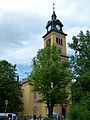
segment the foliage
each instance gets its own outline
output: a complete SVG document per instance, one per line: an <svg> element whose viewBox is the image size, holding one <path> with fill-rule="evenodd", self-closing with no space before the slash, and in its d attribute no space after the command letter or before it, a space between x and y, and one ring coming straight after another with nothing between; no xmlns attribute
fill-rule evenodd
<svg viewBox="0 0 90 120"><path fill-rule="evenodd" d="M22 94L21 90L21 86L20 86L18 81L16 80L17 76L16 71L16 65L11 65L11 63L6 62L8 61L2 60L4 61L0 61L0 112L5 112L5 100L8 100L7 112L18 112L21 108L21 102L22 104L21 98Z"/></svg>
<svg viewBox="0 0 90 120"><path fill-rule="evenodd" d="M87 30L85 36L84 33L81 31L79 34L79 35L73 37L72 40L73 38L73 43L69 44L69 47L75 51L75 55L72 55L71 57L72 79L74 79L74 82L71 83L72 100L72 105L70 113L72 119L71 120L75 119L76 120L85 120L90 119L90 118L87 117L90 116L90 106L89 108L90 104L90 32L88 31Z"/></svg>
<svg viewBox="0 0 90 120"><path fill-rule="evenodd" d="M85 36L82 31L79 34L79 35L73 37L72 40L73 38L73 43L69 44L69 47L75 51L75 55L72 55L71 58L71 67L73 68L72 71L73 75L73 79L75 79L75 81L76 82L72 83L72 96L73 102L79 102L83 97L84 96L88 93L86 92L90 92L90 32L88 31L87 31Z"/></svg>
<svg viewBox="0 0 90 120"><path fill-rule="evenodd" d="M69 78L69 69L68 71L69 64L67 60L61 60L60 53L60 49L59 51L56 45L53 45L52 47L48 44L46 48L44 49L39 50L37 55L33 60L32 69L33 67L33 69L30 76L30 85L33 85L33 89L34 91L38 91L41 95L41 99L39 101L45 102L47 105L47 107L49 111L49 117L51 117L53 113L53 108L55 105L56 104L60 103L60 101L62 101L66 99L68 95L66 89L67 84L68 86Z"/></svg>
<svg viewBox="0 0 90 120"><path fill-rule="evenodd" d="M74 104L70 107L69 116L69 120L89 120L90 118L90 110L89 112L87 108L84 107L86 106L82 106L81 104Z"/></svg>
<svg viewBox="0 0 90 120"><path fill-rule="evenodd" d="M44 120L53 120L53 118L45 117Z"/></svg>

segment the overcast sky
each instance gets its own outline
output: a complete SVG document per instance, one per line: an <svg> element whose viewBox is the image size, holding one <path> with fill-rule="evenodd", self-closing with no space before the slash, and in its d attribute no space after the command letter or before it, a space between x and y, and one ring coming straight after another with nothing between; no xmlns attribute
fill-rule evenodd
<svg viewBox="0 0 90 120"><path fill-rule="evenodd" d="M72 42L72 36L75 35L77 35L82 29L85 33L86 30L90 30L90 0L0 0L0 60L1 60L5 59L14 64L16 64L20 67L21 66L26 66L30 65L32 59L36 54L39 49L43 48L43 46L44 46L42 37L46 32L45 27L47 23L51 18L52 13L53 9L53 3L55 3L55 11L58 19L62 22L64 26L63 31L68 34L67 39L67 43L70 42ZM67 54L69 55L71 54L71 50L70 50L67 45ZM21 71L19 67L19 72Z"/></svg>

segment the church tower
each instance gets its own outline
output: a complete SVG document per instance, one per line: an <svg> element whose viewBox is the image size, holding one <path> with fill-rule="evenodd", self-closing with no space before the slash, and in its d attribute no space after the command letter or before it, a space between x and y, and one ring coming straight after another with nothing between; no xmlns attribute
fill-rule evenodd
<svg viewBox="0 0 90 120"><path fill-rule="evenodd" d="M57 17L55 13L55 8L53 3L53 13L51 17L51 20L47 22L46 29L47 29L47 33L43 36L44 40L44 49L46 46L48 41L52 47L53 44L57 44L58 47L61 51L61 57L63 58L67 58L66 53L66 38L67 34L64 33L62 29L63 25L59 19L57 19Z"/></svg>
<svg viewBox="0 0 90 120"><path fill-rule="evenodd" d="M67 59L68 61L68 57L66 53L66 38L67 34L64 33L62 27L63 29L63 25L59 19L57 19L57 16L56 16L54 4L53 5L53 13L51 17L51 20L47 22L46 29L47 29L47 33L43 36L44 42L44 49L46 46L48 41L49 42L51 47L53 44L56 44L58 48L59 50L60 48L61 54L61 58L63 59ZM58 105L55 109L55 112L59 113L61 119L63 117L61 116L67 117L68 111L68 107L67 100L66 100L62 102L58 108ZM57 111L58 110L60 111Z"/></svg>

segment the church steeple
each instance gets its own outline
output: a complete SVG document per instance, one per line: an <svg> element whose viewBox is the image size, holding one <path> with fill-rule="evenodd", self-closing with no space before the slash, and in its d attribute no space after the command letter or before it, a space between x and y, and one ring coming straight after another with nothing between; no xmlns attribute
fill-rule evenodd
<svg viewBox="0 0 90 120"><path fill-rule="evenodd" d="M53 44L57 44L58 47L61 51L62 56L66 56L66 35L68 35L64 33L62 29L63 25L59 19L58 20L55 12L55 4L53 4L53 12L51 18L52 19L48 21L46 26L47 32L43 37L44 39L44 47L46 47L48 41L52 47Z"/></svg>
<svg viewBox="0 0 90 120"><path fill-rule="evenodd" d="M55 20L57 16L56 17L55 10L55 4L53 2L53 9L52 20Z"/></svg>
<svg viewBox="0 0 90 120"><path fill-rule="evenodd" d="M63 25L59 19L58 20L55 12L55 4L53 2L53 13L51 17L51 20L48 21L46 26L47 32L47 33L54 30L55 31L59 32L66 35L63 31L62 29Z"/></svg>

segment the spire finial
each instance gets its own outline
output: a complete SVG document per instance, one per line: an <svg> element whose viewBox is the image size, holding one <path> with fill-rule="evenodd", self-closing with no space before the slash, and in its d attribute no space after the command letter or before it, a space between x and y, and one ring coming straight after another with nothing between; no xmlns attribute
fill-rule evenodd
<svg viewBox="0 0 90 120"><path fill-rule="evenodd" d="M56 19L55 8L55 4L53 2L53 9L52 20Z"/></svg>
<svg viewBox="0 0 90 120"><path fill-rule="evenodd" d="M53 2L53 12L55 12L55 4Z"/></svg>

